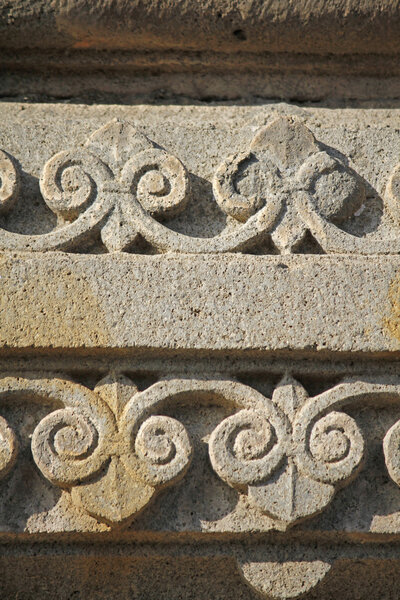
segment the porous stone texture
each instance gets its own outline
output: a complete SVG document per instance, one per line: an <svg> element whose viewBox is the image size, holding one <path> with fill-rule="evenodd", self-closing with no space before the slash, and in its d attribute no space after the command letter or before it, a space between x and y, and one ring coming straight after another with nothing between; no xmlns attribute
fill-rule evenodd
<svg viewBox="0 0 400 600"><path fill-rule="evenodd" d="M26 599L144 600L333 598L387 600L399 597L400 520L400 164L398 26L400 15L397 2L303 1L110 2L20 0L0 3L0 96L0 597Z"/></svg>
<svg viewBox="0 0 400 600"><path fill-rule="evenodd" d="M395 0L377 3L372 0L276 0L208 0L200 4L195 0L149 0L134 0L128 3L123 0L90 1L81 0L14 0L11 6L6 0L2 2L1 44L9 48L69 48L73 47L106 49L141 48L148 50L153 48L214 49L234 52L240 49L257 51L292 52L300 51L318 53L392 53L399 52L398 28L400 15L398 4Z"/></svg>

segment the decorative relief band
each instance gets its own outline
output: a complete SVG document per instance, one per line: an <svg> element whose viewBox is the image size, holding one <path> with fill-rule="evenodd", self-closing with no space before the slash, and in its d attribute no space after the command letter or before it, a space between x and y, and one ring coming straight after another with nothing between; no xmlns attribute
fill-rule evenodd
<svg viewBox="0 0 400 600"><path fill-rule="evenodd" d="M174 410L185 419L185 407L206 412L214 406L223 407L225 416L202 441L207 445L214 487L222 481L239 492L248 502L245 513L238 511L235 517L245 519L250 506L257 511L257 520L265 514L282 531L326 508L339 488L347 485L356 478L363 466L367 451L364 435L355 418L346 412L362 406L399 403L400 399L400 380L349 379L313 397L309 397L303 386L287 373L276 386L271 398L238 381L219 379L164 379L141 391L125 376L113 373L104 378L92 389L65 379L34 377L5 377L0 380L0 399L10 407L20 400L55 408L36 423L30 440L33 459L42 476L62 491L69 499L63 510L77 510L77 519L93 518L112 527L126 526L142 512L162 489L175 484L185 476L200 447L183 423L170 415ZM319 583L330 570L334 559L310 550L296 558L296 547L292 557L279 558L279 546L251 545L233 551L239 571L253 588L270 598L291 598L299 596ZM4 418L0 416L0 477L7 478L18 460L18 444L16 434ZM388 429L382 442L388 474L400 486L400 420ZM162 513L164 498L160 498L156 511ZM186 488L183 479L178 495ZM26 442L20 437L21 448Z"/></svg>
<svg viewBox="0 0 400 600"><path fill-rule="evenodd" d="M214 174L213 187L215 201L230 220L230 226L213 238L192 237L175 231L163 223L184 211L191 199L188 171L178 158L163 150L130 125L114 121L95 132L82 148L59 152L45 164L40 181L42 195L47 205L59 218L56 230L40 235L23 235L0 229L0 250L40 251L79 248L80 242L100 231L102 241L110 252L131 250L140 237L159 252L213 253L239 251L256 246L270 236L277 249L283 254L298 251L308 230L325 252L372 254L400 253L398 166L388 180L385 202L385 228L353 233L347 227L349 220L356 220L366 205L366 188L362 179L331 151L327 150L299 120L281 116L256 134L249 147L227 158ZM19 171L14 159L4 151L0 153L1 186L0 191L0 211L10 211L19 193Z"/></svg>
<svg viewBox="0 0 400 600"><path fill-rule="evenodd" d="M400 383L384 384L358 380L345 382L309 399L303 387L288 375L283 378L270 399L254 389L235 381L179 379L163 380L140 392L130 380L123 376L111 375L100 381L93 391L79 384L58 379L4 378L0 383L0 398L28 397L39 402L52 403L62 407L44 417L37 425L32 436L32 455L41 473L55 485L70 491L72 501L93 516L110 524L128 520L143 510L158 490L173 484L183 477L191 462L194 447L182 422L163 413L181 401L191 402L203 397L231 408L234 412L219 424L208 439L209 455L213 470L227 484L247 494L249 502L271 518L287 526L321 511L332 499L337 488L347 485L355 478L362 467L365 454L363 435L355 420L344 411L348 407L368 399L400 399ZM17 457L16 436L2 417L0 423L0 473L3 478L15 464ZM400 485L399 421L386 434L383 444L387 468L392 479Z"/></svg>

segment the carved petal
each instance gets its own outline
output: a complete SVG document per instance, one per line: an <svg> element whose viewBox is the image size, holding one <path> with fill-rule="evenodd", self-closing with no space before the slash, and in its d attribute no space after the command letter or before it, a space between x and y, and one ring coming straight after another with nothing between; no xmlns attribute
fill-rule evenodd
<svg viewBox="0 0 400 600"><path fill-rule="evenodd" d="M309 477L301 474L293 463L289 462L284 470L274 475L265 485L249 486L248 496L250 500L265 512L276 518L291 524L300 519L311 516L321 511L333 498L335 491L333 486L315 481Z"/></svg>
<svg viewBox="0 0 400 600"><path fill-rule="evenodd" d="M282 599L295 598L305 593L322 581L331 568L331 564L320 560L313 561L261 562L238 561L238 565L241 573L248 584L266 597L276 599Z"/></svg>
<svg viewBox="0 0 400 600"><path fill-rule="evenodd" d="M120 373L110 372L107 376L97 383L94 391L100 396L103 401L107 403L110 408L117 419L119 418L125 406L129 401L138 391L137 385L127 377Z"/></svg>
<svg viewBox="0 0 400 600"><path fill-rule="evenodd" d="M319 150L318 145L311 131L298 119L284 116L280 116L272 122L258 131L251 144L251 151L258 156L265 153L269 154L281 171L293 168L297 168L311 155Z"/></svg>
<svg viewBox="0 0 400 600"><path fill-rule="evenodd" d="M136 239L137 233L126 221L123 216L121 209L118 207L115 208L107 220L101 231L101 238L103 243L110 252L118 252L123 251L128 248L131 243Z"/></svg>
<svg viewBox="0 0 400 600"><path fill-rule="evenodd" d="M295 208L287 204L287 210L281 221L274 230L271 236L274 243L283 255L290 254L302 240L306 232L307 228Z"/></svg>
<svg viewBox="0 0 400 600"><path fill-rule="evenodd" d="M85 145L92 152L102 159L113 171L116 176L117 174L130 157L139 152L153 148L154 144L148 138L129 123L122 122L116 119L104 126L92 134Z"/></svg>
<svg viewBox="0 0 400 600"><path fill-rule="evenodd" d="M361 206L366 198L365 186L359 177L350 169L324 152L319 152L308 159L298 171L297 177L302 186L310 192L314 208L324 219L338 224L343 222L354 214Z"/></svg>
<svg viewBox="0 0 400 600"><path fill-rule="evenodd" d="M151 486L132 480L119 458L113 457L105 474L98 479L87 484L78 486L72 489L72 497L74 501L82 506L92 516L110 523L120 523L132 517L143 509L153 496L155 490Z"/></svg>

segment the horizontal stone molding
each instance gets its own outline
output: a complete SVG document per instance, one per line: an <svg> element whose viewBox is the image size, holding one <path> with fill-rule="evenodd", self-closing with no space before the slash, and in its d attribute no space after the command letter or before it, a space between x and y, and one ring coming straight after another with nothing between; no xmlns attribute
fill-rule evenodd
<svg viewBox="0 0 400 600"><path fill-rule="evenodd" d="M118 372L111 372L92 388L56 376L33 373L0 377L0 414L0 442L0 516L7 510L7 495L12 492L16 508L28 503L19 516L14 507L14 518L21 522L16 526L1 524L3 533L41 534L42 541L59 533L103 533L102 541L124 529L126 541L145 534L179 533L182 543L189 532L211 545L210 533L218 533L219 553L227 552L220 543L232 544L231 552L245 581L267 598L296 598L322 581L336 562L335 540L329 550L315 542L340 532L353 541L345 517L341 526L334 526L321 515L345 487L355 486L363 471L375 468L380 451L386 463L376 489L381 509L371 518L371 494L357 487L357 503L347 507L347 512L357 512L362 504L368 505L364 523L352 518L354 533L362 533L364 542L392 543L400 533L398 512L390 513L399 501L400 472L399 427L400 379L396 377L350 377L310 398L304 387L287 372L268 397L254 388L233 379L219 379L170 377L159 381L140 391L133 381ZM257 540L235 546L235 542L256 531L281 531L275 543ZM171 500L176 507L182 497L182 514L191 510L192 525L171 511ZM376 413L373 431L366 429L363 414L367 408ZM204 520L204 501L214 505L215 521ZM237 499L227 512L225 489L232 488ZM21 475L31 484L16 491L16 482ZM359 549L346 550L343 555L353 560ZM320 520L314 528L305 526L308 520ZM206 490L192 488L198 478ZM166 495L167 487L175 490L172 498ZM199 417L190 419L188 409ZM363 481L371 479L367 471Z"/></svg>
<svg viewBox="0 0 400 600"><path fill-rule="evenodd" d="M1 8L1 46L17 48L35 47L68 49L79 48L147 50L152 49L169 49L239 51L344 54L380 53L385 54L399 52L398 28L400 16L398 4L393 0L378 4L372 0L357 1L353 0L324 0L290 0L234 2L227 0L214 0L200 4L195 0L178 0L173 3L163 0L159 2L137 0L127 3L121 0L89 3L83 0L71 2L57 0L49 4L46 0L38 0L34 3L24 0L16 0L11 6L5 2Z"/></svg>
<svg viewBox="0 0 400 600"><path fill-rule="evenodd" d="M0 227L0 250L16 251L76 250L98 237L109 252L131 251L143 252L143 241L153 250L160 252L209 253L256 250L261 246L266 254L265 242L270 241L270 253L288 254L303 250L307 235L313 236L312 252L359 254L398 254L400 250L400 195L398 187L400 168L397 164L389 175L381 209L376 213L374 226L358 224L357 220L363 212L371 209L367 197L367 183L332 150L327 151L299 119L280 116L258 131L248 147L227 157L219 165L212 180L213 198L217 209L226 217L227 226L213 238L187 235L173 229L165 221L184 214L192 199L189 173L179 158L161 148L128 123L113 121L93 133L82 147L60 151L47 161L42 170L40 189L44 202L57 218L57 226L52 231L38 235L20 234ZM0 212L9 213L19 198L21 173L15 159L5 151L0 151L0 172L3 180L0 195Z"/></svg>
<svg viewBox="0 0 400 600"><path fill-rule="evenodd" d="M209 463L213 473L209 485L217 477L237 491L248 505L248 511L260 516L258 529L284 531L296 524L319 514L331 503L337 491L351 484L364 468L368 450L364 432L357 422L357 411L373 406L377 412L400 402L399 378L350 378L310 398L304 387L289 374L284 375L269 398L255 389L232 379L185 378L173 377L159 381L142 391L126 376L112 371L91 389L67 379L31 374L25 377L5 376L0 379L0 402L13 423L13 413L21 402L26 404L26 410L43 405L48 413L36 420L32 434L24 438L24 431L1 416L0 478L5 479L18 465L20 450L30 443L33 460L43 477L69 494L70 500L80 510L109 526L128 525L142 513L161 490L182 480L194 460L193 473L206 468L198 463L205 458L193 436L193 422L188 421L191 434L181 420L185 420L185 407L194 412L205 411L215 418L214 408L220 406L225 413L201 441L206 443ZM388 476L400 487L399 419L383 435L382 446ZM240 533L251 527L252 517L241 515L236 505L237 516L232 520L222 518L193 529ZM400 533L395 515L388 515L385 522L379 514L369 529L370 533ZM169 515L162 515L162 499L157 508L161 530L168 529ZM77 530L91 530L90 521L76 517ZM179 531L191 531L191 526L182 522ZM149 529L157 529L157 520Z"/></svg>
<svg viewBox="0 0 400 600"><path fill-rule="evenodd" d="M173 255L146 256L122 254L118 255L87 256L49 252L45 254L3 255L0 264L0 305L1 309L0 338L3 355L16 352L50 351L80 349L85 354L101 350L111 356L114 350L133 355L147 350L181 352L181 356L196 350L199 354L221 352L288 353L292 356L325 356L330 353L381 357L398 352L400 345L398 300L400 257L392 257L276 256L226 255L222 256L202 255L197 256Z"/></svg>

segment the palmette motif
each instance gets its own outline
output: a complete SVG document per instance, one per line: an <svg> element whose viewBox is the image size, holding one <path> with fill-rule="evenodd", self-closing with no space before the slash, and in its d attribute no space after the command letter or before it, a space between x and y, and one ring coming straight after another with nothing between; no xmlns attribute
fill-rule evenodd
<svg viewBox="0 0 400 600"><path fill-rule="evenodd" d="M192 457L192 443L185 427L176 419L162 414L167 407L205 395L210 402L229 406L235 411L215 428L208 441L211 466L217 475L229 485L246 494L250 503L272 518L288 526L322 511L333 498L337 489L349 484L362 468L365 452L363 435L354 418L345 412L346 408L365 399L400 398L400 383L387 384L357 380L344 382L317 396L309 398L303 387L288 375L281 380L270 399L248 386L230 380L177 379L163 380L140 392L130 380L121 375L108 375L92 391L75 383L58 379L6 378L0 382L0 397L29 397L38 402L52 403L63 406L51 412L36 425L31 441L33 458L42 474L55 485L70 492L72 500L91 515L110 524L128 521L142 511L158 491L184 478ZM2 417L0 423L0 477L6 476L16 463L18 448L16 435ZM388 471L393 480L400 485L399 466L399 422L387 432L383 445Z"/></svg>
<svg viewBox="0 0 400 600"><path fill-rule="evenodd" d="M9 403L21 399L56 407L36 424L31 439L32 457L42 476L63 490L78 509L113 527L127 527L133 518L138 517L161 490L182 480L190 467L195 446L185 426L167 413L179 404L192 404L195 411L199 406L220 405L231 414L222 420L204 440L208 445L210 464L214 474L247 498L249 504L275 521L279 532L324 510L339 488L349 484L363 467L366 450L363 435L355 419L346 412L370 401L377 405L400 401L400 379L349 379L314 397L309 397L301 385L287 373L277 385L271 399L252 388L234 380L181 378L161 380L141 392L129 378L112 372L100 381L93 390L66 379L36 377L5 377L0 380L0 401ZM244 578L255 590L270 598L295 598L318 584L331 569L332 561L327 557L321 559L316 550L296 558L296 548L291 559L279 546L266 547L257 545L235 549L233 555ZM18 464L18 441L15 433L4 418L0 416L0 477L5 478ZM389 476L400 486L400 420L387 431L383 441L384 455ZM162 511L163 497L156 510Z"/></svg>
<svg viewBox="0 0 400 600"><path fill-rule="evenodd" d="M366 196L365 185L359 176L343 162L327 152L300 120L288 117L279 117L256 133L249 147L227 158L216 171L213 181L214 198L221 210L238 224L210 238L194 237L173 231L165 222L183 212L191 200L189 173L179 159L165 151L128 123L113 121L93 134L81 148L59 152L45 164L40 181L42 196L47 205L58 217L58 226L53 231L40 235L23 235L0 229L0 249L16 251L42 251L79 249L81 242L99 233L102 241L110 252L131 250L140 237L159 252L213 253L243 251L256 246L269 236L280 252L286 254L298 250L308 230L325 252L354 253L363 254L400 252L398 166L391 175L386 188L386 210L391 217L391 233L382 235L379 230L360 236L344 230L342 226L364 208ZM4 213L11 210L20 192L19 170L13 158L5 152L0 152L0 211Z"/></svg>
<svg viewBox="0 0 400 600"><path fill-rule="evenodd" d="M210 441L210 457L214 469L229 485L240 488L246 486L249 499L264 512L289 524L319 512L333 499L336 486L347 484L357 473L361 466L364 453L364 440L356 422L347 414L333 410L346 404L346 392L335 394L335 389L324 395L309 399L303 387L294 380L285 377L277 387L271 400L263 398L257 407L243 409L223 421L212 434Z"/></svg>
<svg viewBox="0 0 400 600"><path fill-rule="evenodd" d="M142 510L158 490L178 480L182 477L190 463L192 451L190 440L184 427L177 420L158 414L157 409L161 401L159 397L146 393L141 395L131 381L121 376L109 376L100 382L93 391L75 383L59 380L6 378L0 386L0 395L29 396L35 399L64 405L50 414L39 422L32 435L32 450L33 458L42 474L54 484L71 492L72 500L91 515L109 523L124 522ZM4 476L12 467L16 459L15 436L3 419L0 423L0 475Z"/></svg>

